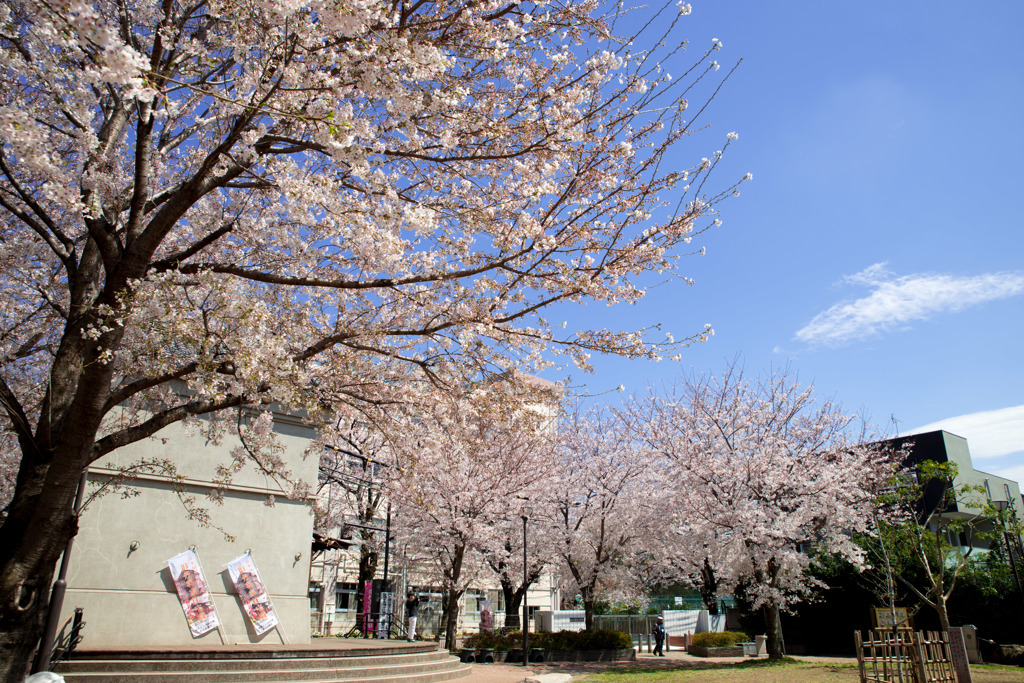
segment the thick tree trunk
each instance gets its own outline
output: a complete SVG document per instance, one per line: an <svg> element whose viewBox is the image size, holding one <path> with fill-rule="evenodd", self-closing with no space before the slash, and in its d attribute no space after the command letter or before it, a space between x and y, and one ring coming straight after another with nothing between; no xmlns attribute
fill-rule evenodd
<svg viewBox="0 0 1024 683"><path fill-rule="evenodd" d="M443 620L445 631L445 648L450 651L454 651L459 612L459 601L464 593L464 589L457 589L461 575L461 570L465 553L466 547L464 543L456 546L451 556L451 564L445 571L446 584L443 589Z"/></svg>
<svg viewBox="0 0 1024 683"><path fill-rule="evenodd" d="M45 628L51 583L55 568L68 540L77 533L77 522L72 505L81 475L94 457L93 450L107 400L114 364L98 362L101 349L118 350L125 330L117 325L94 340L86 341L85 328L98 321L94 306L102 302L116 308L127 277L139 277L145 268L104 275L96 243L88 239L71 290L69 316L49 374L49 382L35 425L5 386L4 409L16 433L22 458L13 498L0 528L0 677L6 683L21 683L33 652Z"/></svg>
<svg viewBox="0 0 1024 683"><path fill-rule="evenodd" d="M7 683L21 683L45 627L51 587L55 568L68 539L77 532L77 521L72 512L74 497L80 472L64 472L51 468L40 489L35 495L26 494L34 487L19 486L0 531L0 679ZM19 475L19 483L32 477Z"/></svg>
<svg viewBox="0 0 1024 683"><path fill-rule="evenodd" d="M590 631L594 631L594 616L596 601L596 581L592 581L589 585L581 587L580 588L585 614L585 630Z"/></svg>
<svg viewBox="0 0 1024 683"><path fill-rule="evenodd" d="M784 657L781 620L780 611L776 604L767 605L763 608L765 619L767 641L766 642L769 659L778 660Z"/></svg>
<svg viewBox="0 0 1024 683"><path fill-rule="evenodd" d="M368 614L372 612L372 606L364 605L364 598L365 594L363 588L365 582L372 581L375 576L380 553L368 551L370 539L370 532L363 530L361 534L363 544L360 548L360 557L358 570L357 613L362 614Z"/></svg>
<svg viewBox="0 0 1024 683"><path fill-rule="evenodd" d="M709 614L716 615L719 613L718 606L718 581L714 571L708 559L706 557L700 574L699 591L701 594L703 603Z"/></svg>
<svg viewBox="0 0 1024 683"><path fill-rule="evenodd" d="M585 631L594 631L594 619L595 599L591 597L589 598L584 598L583 602L585 613Z"/></svg>
<svg viewBox="0 0 1024 683"><path fill-rule="evenodd" d="M8 580L7 570L14 565L18 566L11 579L31 572L24 563L2 562L4 579L0 584L0 597L6 607L0 615L0 679L7 683L21 683L29 672L35 649L45 626L49 601L49 584L53 574L53 564L49 565L49 571L44 570L28 581Z"/></svg>
<svg viewBox="0 0 1024 683"><path fill-rule="evenodd" d="M505 616L504 627L514 629L520 629L522 624L521 619L521 610L523 590L515 590L512 585L503 579L501 583L503 595L505 603Z"/></svg>
<svg viewBox="0 0 1024 683"><path fill-rule="evenodd" d="M454 651L456 646L456 637L458 624L459 610L459 603L464 591L451 589L447 589L443 597L444 606L443 606L445 637L445 648L450 651Z"/></svg>

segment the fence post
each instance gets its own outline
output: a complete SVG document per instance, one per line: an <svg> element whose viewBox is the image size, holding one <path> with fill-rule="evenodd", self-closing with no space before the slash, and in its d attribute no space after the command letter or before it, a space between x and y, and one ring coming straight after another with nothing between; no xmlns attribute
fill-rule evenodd
<svg viewBox="0 0 1024 683"><path fill-rule="evenodd" d="M858 630L854 632L855 647L858 663L858 667L860 679L860 683L866 683L865 663L864 660L863 648L861 632Z"/></svg>
<svg viewBox="0 0 1024 683"><path fill-rule="evenodd" d="M924 638L924 634L919 631L910 635L910 640L917 659L914 663L913 673L915 678L921 683L928 683L928 672L925 671L925 649L921 642Z"/></svg>

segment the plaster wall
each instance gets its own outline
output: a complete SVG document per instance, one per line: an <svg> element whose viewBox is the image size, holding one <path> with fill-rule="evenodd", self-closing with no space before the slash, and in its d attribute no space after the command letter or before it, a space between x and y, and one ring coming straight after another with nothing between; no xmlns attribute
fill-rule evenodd
<svg viewBox="0 0 1024 683"><path fill-rule="evenodd" d="M307 590L313 520L311 508L303 501L288 500L277 483L251 466L236 475L232 484L224 490L221 505L208 501L217 465L230 463L230 452L238 442L227 437L217 445L174 424L151 438L116 451L90 469L90 493L125 466L144 458L167 458L175 463L180 480L161 475L144 475L129 482L136 495L108 494L93 500L83 513L70 560L62 623L71 616L75 607L84 608L83 648L109 648L262 642L308 643L310 638ZM166 561L193 546L202 566L222 628L193 639L181 609ZM251 552L282 625L256 637L237 597L225 564L246 552ZM316 482L318 457L302 458L313 432L284 416L274 424L293 475L308 482ZM175 489L179 489L209 511L211 526L203 526L189 518ZM268 495L276 498L273 507L267 505Z"/></svg>

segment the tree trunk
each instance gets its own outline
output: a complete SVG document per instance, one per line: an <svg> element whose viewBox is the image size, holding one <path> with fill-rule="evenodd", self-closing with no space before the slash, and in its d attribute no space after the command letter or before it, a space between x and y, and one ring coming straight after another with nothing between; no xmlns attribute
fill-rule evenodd
<svg viewBox="0 0 1024 683"><path fill-rule="evenodd" d="M934 608L937 613L940 623L941 631L948 632L950 628L950 623L947 606L946 596L941 594L936 596L934 603Z"/></svg>
<svg viewBox="0 0 1024 683"><path fill-rule="evenodd" d="M712 567L706 557L700 574L699 589L704 607L708 610L709 614L716 615L719 613L718 606L718 580Z"/></svg>
<svg viewBox="0 0 1024 683"><path fill-rule="evenodd" d="M5 551L2 569L3 578L0 582L0 598L5 606L0 616L0 678L6 683L21 683L27 676L34 652L45 626L49 601L49 586L54 570L53 563L48 563L46 568L19 561L9 557L11 553Z"/></svg>
<svg viewBox="0 0 1024 683"><path fill-rule="evenodd" d="M375 576L380 553L368 551L371 531L361 530L361 539L363 543L360 547L360 558L358 568L357 613L362 614L370 614L373 610L372 605L368 606L364 605L364 592L363 587L366 582L372 582Z"/></svg>
<svg viewBox="0 0 1024 683"><path fill-rule="evenodd" d="M594 615L595 603L596 601L594 597L590 596L591 597L584 597L583 603L585 612L585 631L594 631Z"/></svg>
<svg viewBox="0 0 1024 683"><path fill-rule="evenodd" d="M56 566L69 539L77 533L77 517L73 512L73 503L82 471L80 467L56 464L64 459L58 455L40 460L48 460L50 466L34 468L26 464L30 457L25 456L18 479L18 486L0 530L0 679L6 683L22 683L46 624L51 586ZM71 460L75 457L64 455Z"/></svg>
<svg viewBox="0 0 1024 683"><path fill-rule="evenodd" d="M511 584L502 579L502 590L505 603L505 618L504 625L506 628L517 629L521 629L521 607L523 594L523 590L514 590Z"/></svg>
<svg viewBox="0 0 1024 683"><path fill-rule="evenodd" d="M50 592L56 564L67 540L77 528L69 514L63 523L50 530L38 532L40 537L33 537L31 533L16 543L1 546L0 557L0 634L0 678L7 683L22 683L34 651L44 630L48 612ZM4 526L13 525L19 522L8 517ZM38 525L30 523L26 525L31 530Z"/></svg>
<svg viewBox="0 0 1024 683"><path fill-rule="evenodd" d="M766 629L766 642L769 659L774 660L780 660L784 656L782 636L782 631L780 611L777 605L771 604L763 607Z"/></svg>
<svg viewBox="0 0 1024 683"><path fill-rule="evenodd" d="M459 603L464 591L452 589L446 589L443 598L443 605L445 636L445 648L450 651L454 651L456 646L456 636L458 624L459 610Z"/></svg>
<svg viewBox="0 0 1024 683"><path fill-rule="evenodd" d="M446 584L443 588L443 620L445 631L445 648L450 651L454 651L459 612L459 601L465 590L458 588L466 547L465 543L460 543L455 548L451 556L451 564L444 570Z"/></svg>
<svg viewBox="0 0 1024 683"><path fill-rule="evenodd" d="M84 246L78 270L71 286L69 314L49 375L49 382L34 430L29 417L3 383L5 408L17 435L21 459L14 494L0 528L0 677L6 683L22 683L32 654L45 628L54 569L69 539L77 533L78 525L73 503L81 475L91 462L99 426L104 417L114 364L98 362L101 349L118 350L125 330L117 325L94 340L86 341L85 327L99 322L94 306L102 302L117 309L128 278L140 277L145 271L145 261L133 270L119 267L116 273L103 273L97 245L90 238Z"/></svg>

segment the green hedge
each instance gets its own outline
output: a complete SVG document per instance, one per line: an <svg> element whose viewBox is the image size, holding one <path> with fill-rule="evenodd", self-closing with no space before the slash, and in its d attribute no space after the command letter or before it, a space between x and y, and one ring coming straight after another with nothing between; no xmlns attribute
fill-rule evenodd
<svg viewBox="0 0 1024 683"><path fill-rule="evenodd" d="M529 634L529 647L550 650L603 650L632 649L633 643L630 634L620 631L608 630L583 631L579 632L564 630L555 633L539 632ZM463 642L462 647L469 649L493 649L498 651L522 648L522 631L513 631L505 634L491 633L480 633L469 636Z"/></svg>
<svg viewBox="0 0 1024 683"><path fill-rule="evenodd" d="M572 631L564 630L553 633L539 633L531 635L531 647L539 647L550 650L578 650L583 651L629 649L633 648L633 640L629 634L621 631L603 629L591 631Z"/></svg>
<svg viewBox="0 0 1024 683"><path fill-rule="evenodd" d="M522 640L522 634L518 631L509 631L503 634L495 632L489 633L477 633L469 636L463 640L462 648L470 649L492 649L498 651L507 651L512 649L521 648Z"/></svg>
<svg viewBox="0 0 1024 683"><path fill-rule="evenodd" d="M707 632L695 634L692 640L692 645L709 648L714 647L728 647L733 646L740 642L747 642L749 639L745 633L739 632L727 632Z"/></svg>

